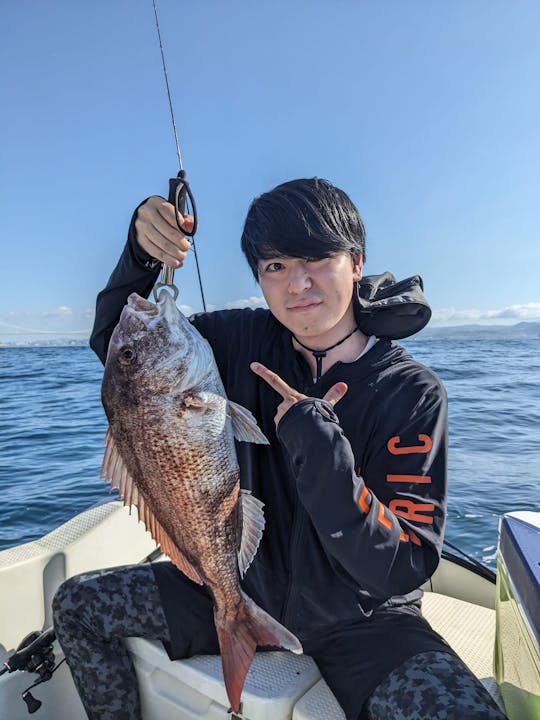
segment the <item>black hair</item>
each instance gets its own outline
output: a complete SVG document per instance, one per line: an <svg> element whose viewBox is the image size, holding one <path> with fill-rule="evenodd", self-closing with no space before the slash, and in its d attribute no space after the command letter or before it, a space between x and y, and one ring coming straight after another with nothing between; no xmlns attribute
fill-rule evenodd
<svg viewBox="0 0 540 720"><path fill-rule="evenodd" d="M249 207L241 239L241 247L256 280L258 280L258 261L274 257L291 257L311 259L321 259L339 252L348 252L354 257L361 255L365 260L365 229L358 210L345 192L323 179L313 178L293 180L282 184L254 199Z"/></svg>

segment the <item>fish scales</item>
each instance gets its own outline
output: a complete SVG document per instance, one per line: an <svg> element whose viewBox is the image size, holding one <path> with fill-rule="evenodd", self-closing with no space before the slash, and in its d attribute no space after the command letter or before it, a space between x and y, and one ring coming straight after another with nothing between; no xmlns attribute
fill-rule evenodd
<svg viewBox="0 0 540 720"><path fill-rule="evenodd" d="M220 442L213 448L210 442L204 442L194 451L196 438L181 432L180 419L168 409L169 415L157 433L154 425L146 432L145 412L138 418L134 412L130 413L132 432L122 432L121 456L128 458L141 458L141 462L128 470L140 491L147 498L151 510L173 541L182 547L189 560L207 553L207 561L204 567L204 579L209 584L222 581L223 568L230 566L231 580L236 588L234 558L229 548L238 544L241 518L230 517L231 513L237 511L239 476L238 465L229 461L228 442ZM222 477L222 482L216 482L216 477ZM156 483L160 489L156 493ZM183 502L178 503L180 495Z"/></svg>
<svg viewBox="0 0 540 720"><path fill-rule="evenodd" d="M264 526L262 503L241 490L234 440L268 443L250 412L227 399L209 344L178 310L170 294L163 290L156 305L132 293L111 338L102 386L102 400L109 422L102 473L113 487L118 487L125 504L135 504L147 528L178 568L194 581L207 586L214 600L214 617L220 646L225 685L232 708L238 713L243 684L257 646L262 645L280 646L295 652L303 651L297 638L253 602L241 589L240 580L256 552Z"/></svg>

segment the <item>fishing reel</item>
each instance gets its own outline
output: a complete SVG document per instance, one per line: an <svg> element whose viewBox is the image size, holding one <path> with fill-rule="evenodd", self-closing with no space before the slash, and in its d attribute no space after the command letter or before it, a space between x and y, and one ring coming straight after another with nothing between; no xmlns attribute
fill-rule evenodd
<svg viewBox="0 0 540 720"><path fill-rule="evenodd" d="M39 679L25 690L22 694L22 698L27 706L28 712L33 715L43 704L29 692L38 685L51 679L52 675L61 663L55 666L55 657L53 649L53 643L56 637L53 627L43 631L34 631L28 634L21 642L13 654L4 662L4 666L0 671L0 675L20 670L39 674Z"/></svg>

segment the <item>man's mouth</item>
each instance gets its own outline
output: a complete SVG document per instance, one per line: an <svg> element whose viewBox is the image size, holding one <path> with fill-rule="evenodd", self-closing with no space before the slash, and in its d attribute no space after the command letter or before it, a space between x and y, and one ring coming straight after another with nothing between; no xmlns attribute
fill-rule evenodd
<svg viewBox="0 0 540 720"><path fill-rule="evenodd" d="M306 302L301 302L294 305L287 306L287 310L294 312L306 312L316 307L321 304L321 301L304 301Z"/></svg>

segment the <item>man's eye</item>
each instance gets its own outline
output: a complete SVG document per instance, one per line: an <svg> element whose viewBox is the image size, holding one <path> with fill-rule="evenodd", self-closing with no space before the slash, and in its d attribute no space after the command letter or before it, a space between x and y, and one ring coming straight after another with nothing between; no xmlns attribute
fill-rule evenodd
<svg viewBox="0 0 540 720"><path fill-rule="evenodd" d="M279 262L273 262L268 264L265 268L265 272L275 272L280 270L284 268L283 264Z"/></svg>

